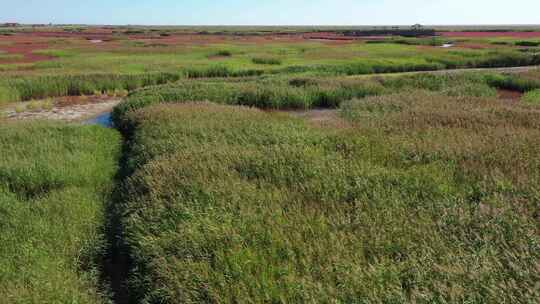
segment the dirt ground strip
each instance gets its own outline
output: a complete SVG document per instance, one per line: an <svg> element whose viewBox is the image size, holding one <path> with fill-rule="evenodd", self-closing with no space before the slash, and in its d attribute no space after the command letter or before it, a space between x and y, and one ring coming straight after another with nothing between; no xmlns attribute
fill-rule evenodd
<svg viewBox="0 0 540 304"><path fill-rule="evenodd" d="M0 110L1 117L8 120L26 120L37 119L54 120L70 122L78 122L90 119L100 115L111 111L115 106L121 102L121 99L115 98L93 97L86 100L77 100L74 97L62 98L54 102L54 105L48 109L28 109L29 102L12 105Z"/></svg>

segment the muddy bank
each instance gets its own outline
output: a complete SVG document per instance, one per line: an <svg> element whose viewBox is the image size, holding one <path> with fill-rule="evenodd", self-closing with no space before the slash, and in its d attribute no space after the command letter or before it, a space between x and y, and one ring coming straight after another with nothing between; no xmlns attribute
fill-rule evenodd
<svg viewBox="0 0 540 304"><path fill-rule="evenodd" d="M29 102L16 104L8 107L0 111L2 116L6 119L11 120L30 120L39 119L72 122L82 122L92 124L100 124L106 126L110 126L110 112L121 100L117 98L109 99L91 99L86 102L68 103L66 105L65 101L56 101L52 104L43 105Z"/></svg>
<svg viewBox="0 0 540 304"><path fill-rule="evenodd" d="M502 89L498 89L497 92L497 97L502 100L514 103L519 103L524 93L517 91Z"/></svg>

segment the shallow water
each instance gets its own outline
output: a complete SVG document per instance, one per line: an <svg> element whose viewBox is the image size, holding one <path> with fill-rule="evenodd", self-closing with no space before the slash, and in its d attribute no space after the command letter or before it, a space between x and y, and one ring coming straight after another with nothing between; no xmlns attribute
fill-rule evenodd
<svg viewBox="0 0 540 304"><path fill-rule="evenodd" d="M101 114L98 116L93 118L86 121L85 120L85 124L98 125L109 128L112 128L113 126L112 118L111 116L111 112L108 112Z"/></svg>

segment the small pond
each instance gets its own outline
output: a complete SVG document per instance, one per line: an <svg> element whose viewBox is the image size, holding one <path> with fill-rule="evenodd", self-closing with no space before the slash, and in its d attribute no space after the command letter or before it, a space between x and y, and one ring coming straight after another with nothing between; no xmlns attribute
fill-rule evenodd
<svg viewBox="0 0 540 304"><path fill-rule="evenodd" d="M111 116L111 112L106 112L84 122L86 124L95 125L99 125L104 127L111 128L113 127L112 117Z"/></svg>

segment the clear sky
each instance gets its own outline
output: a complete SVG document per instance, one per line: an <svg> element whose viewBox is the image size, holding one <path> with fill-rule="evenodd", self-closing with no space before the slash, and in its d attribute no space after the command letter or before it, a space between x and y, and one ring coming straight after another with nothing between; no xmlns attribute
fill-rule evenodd
<svg viewBox="0 0 540 304"><path fill-rule="evenodd" d="M540 0L218 0L86 0L82 1L72 0L0 0L0 22L41 23L118 24L167 25L390 25L394 24L405 25L417 23L438 25L481 24L540 24Z"/></svg>

